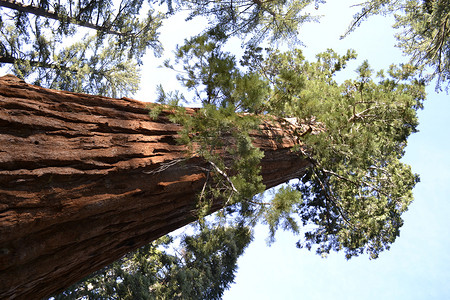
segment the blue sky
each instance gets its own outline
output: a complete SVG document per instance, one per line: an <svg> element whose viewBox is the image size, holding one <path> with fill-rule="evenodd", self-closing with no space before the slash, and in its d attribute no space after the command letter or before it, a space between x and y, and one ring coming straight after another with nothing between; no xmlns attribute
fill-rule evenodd
<svg viewBox="0 0 450 300"><path fill-rule="evenodd" d="M450 98L445 92L435 93L433 85L427 88L428 96L424 110L419 112L419 132L410 137L403 161L411 165L414 172L420 173L421 181L414 190L415 201L411 205L409 211L404 214L405 224L402 228L400 236L389 251L382 253L377 260L369 260L368 256L357 257L347 261L342 253L333 253L325 259L304 249L296 249L295 244L297 238L290 233L278 232L275 243L270 247L266 245L267 231L263 226L256 228L255 239L240 259L236 282L225 294L224 299L328 299L450 299L450 203L449 199L450 189L450 134L448 130L450 126ZM358 1L331 1L316 12L325 15L320 24L309 24L303 27L300 37L306 46L302 48L307 58L312 59L316 53L331 48L342 54L349 48L355 49L359 59L348 66L346 75L354 76L353 70L366 58L374 70L385 69L391 64L403 62L407 60L395 46L392 27L392 18L376 17L370 19L344 40L339 40L339 36L344 32L357 8L349 7ZM141 89L134 98L144 101L155 101L154 85L161 83L168 90L178 88L172 72L154 68L162 62L149 56L145 59ZM187 27L181 18L168 21L161 37L167 52L171 51L176 43L182 43L188 30L190 35L201 30L203 25L199 20Z"/></svg>

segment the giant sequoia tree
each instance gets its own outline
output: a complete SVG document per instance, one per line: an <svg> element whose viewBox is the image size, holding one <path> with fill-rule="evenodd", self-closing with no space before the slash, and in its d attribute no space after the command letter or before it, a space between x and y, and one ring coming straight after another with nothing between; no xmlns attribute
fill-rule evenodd
<svg viewBox="0 0 450 300"><path fill-rule="evenodd" d="M260 221L268 224L272 237L279 227L297 232L303 224L308 229L297 244L322 254L342 250L348 258L367 252L374 259L395 240L403 223L401 216L412 200L412 189L419 178L401 161L407 138L417 127L416 110L422 107L424 82L417 74L417 65L392 66L387 72L379 71L376 80L368 63L364 62L357 70L359 76L339 84L333 78L356 54L350 51L342 57L331 50L317 55L317 61L307 62L299 50L284 52L259 48L257 44L267 36L272 41L295 35L299 24L311 18L301 13L303 7L312 2L317 5L323 1L244 1L237 2L167 1L169 14L185 7L191 9L190 19L200 15L209 17L211 26L178 48L175 60L166 64L173 69L182 68L179 79L203 107L198 109L187 109L179 106L184 100L182 94L160 91L161 105L148 105L126 98L116 99L47 89L27 84L14 76L3 76L0 87L1 147L0 214L1 245L0 296L15 298L44 296L62 289L129 252L195 220L199 220L199 233L182 241L183 248L179 255L163 254L157 245L148 245L66 291L64 295L101 297L218 298L233 279L236 260L251 239L251 227ZM133 10L130 2L122 2L116 15L98 1L61 5L46 3L13 6L8 0L1 5L16 10L8 26L2 23L1 63L14 65L14 73L44 86L112 95L133 90L134 69L147 47L157 45L158 18L134 19L139 10ZM95 29L97 34L60 52L56 42L73 33L77 26ZM222 49L232 35L244 36L247 42L246 52L240 59ZM288 181L270 201L257 195L266 189ZM188 286L189 278L200 278L199 274L215 275L204 277L198 286ZM44 29L56 26L50 43ZM121 72L108 76L108 63ZM24 30L31 18L35 24L31 33ZM145 35L144 43L133 44L140 33ZM216 219L204 218L215 211L220 211ZM110 49L99 56L100 49Z"/></svg>

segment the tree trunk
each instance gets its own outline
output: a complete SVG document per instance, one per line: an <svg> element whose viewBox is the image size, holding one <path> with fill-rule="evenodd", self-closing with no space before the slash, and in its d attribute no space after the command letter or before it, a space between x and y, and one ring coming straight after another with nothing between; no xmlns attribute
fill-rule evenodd
<svg viewBox="0 0 450 300"><path fill-rule="evenodd" d="M207 167L207 163L196 157L187 158L184 146L176 144L176 135L181 126L168 122L167 111L155 121L148 116L149 104L125 98L118 99L52 90L30 85L11 75L0 77L0 299L37 299L61 290L131 251L195 220L196 194L202 187L207 175L201 167ZM288 128L264 123L262 131L253 133L255 145L264 150L265 155L261 163L264 184L269 188L301 175L310 164L306 159L289 150L297 142L291 130L316 130L311 124ZM215 199L212 211L220 209L224 204Z"/></svg>

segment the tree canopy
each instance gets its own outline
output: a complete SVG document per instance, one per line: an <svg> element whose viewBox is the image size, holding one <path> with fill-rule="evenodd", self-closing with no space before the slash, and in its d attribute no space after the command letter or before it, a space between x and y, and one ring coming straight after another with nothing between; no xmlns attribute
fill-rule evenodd
<svg viewBox="0 0 450 300"><path fill-rule="evenodd" d="M184 125L178 141L188 146L191 152L209 162L208 178L199 196L199 233L182 239L180 253L163 252L162 247L171 240L166 237L133 253L66 291L61 295L119 298L154 297L158 298L218 299L232 281L237 259L251 240L251 228L261 222L269 226L272 241L278 228L305 233L296 245L314 250L324 256L332 250L345 252L347 259L367 252L374 259L395 241L403 224L402 216L413 199L411 191L419 179L409 166L401 162L409 135L415 132L418 124L417 113L425 99L424 86L437 76L437 88L449 83L449 4L447 0L423 1L414 0L402 1L374 0L364 3L349 27L348 34L369 17L378 14L395 14L397 28L402 30L397 37L398 45L411 59L410 63L375 72L366 61L358 67L356 77L339 83L334 78L357 54L350 50L342 56L330 49L318 54L315 61L307 61L300 50L278 51L277 42L290 41L291 45L300 45L299 25L318 19L306 12L313 4L316 8L326 1L317 0L170 1L83 1L23 3L1 0L2 13L0 23L0 65L8 64L19 77L33 79L34 83L53 88L115 96L133 93L139 86L138 68L147 49L152 48L157 56L163 51L158 39L158 31L164 18L183 10L189 10L188 20L201 16L210 22L203 33L187 38L184 45L179 46L172 61L167 61L166 66L175 70L182 69L178 78L187 90L191 90L202 107L193 115L187 115L182 106L185 99L182 93L160 90L159 101L176 109L171 121ZM305 175L281 187L271 200L261 194L265 188L261 181L259 161L264 154L252 144L251 133L264 120L276 121L281 119L298 124L318 123L323 129L320 134L297 132L299 143L295 151L309 159L312 166ZM225 51L224 46L232 35L241 38L246 52L240 57ZM226 206L216 218L206 218L211 198L225 198ZM69 45L68 38L85 36L77 42ZM200 279L198 286L192 285L192 278ZM272 48L260 48L265 40ZM151 116L159 115L156 108Z"/></svg>
<svg viewBox="0 0 450 300"><path fill-rule="evenodd" d="M206 43L205 36L199 36L186 42L177 53L187 75L179 78L188 88L195 89L196 96L205 104L195 117L181 117L174 120L184 125L181 139L186 143L201 144L196 154L210 160L222 170L233 170L238 174L229 176L228 196L230 205L236 202L242 217L259 216L269 225L273 236L279 225L298 233L300 226L313 225L313 230L305 234L305 239L298 242L298 247L318 245L317 252L324 254L332 250L345 250L347 258L367 251L374 258L398 236L402 222L400 217L412 200L412 189L418 179L407 166L400 162L409 135L415 131L418 124L416 110L420 108L425 97L423 81L414 79L415 68L407 64L401 67L392 66L387 72L377 72L378 80L374 79L369 64L365 61L358 69L358 78L339 84L333 79L334 75L345 67L348 60L355 58L356 54L350 50L343 57L331 50L317 55L317 62L307 62L299 50L283 52L269 50L264 56L261 48L249 47L240 64L248 70L244 72L240 71L233 55L220 51L220 46L216 42ZM303 144L296 149L310 159L314 167L297 182L280 190L270 204L255 199L248 201L251 196L262 190L255 162L260 155L259 150L252 147L249 134L256 121L269 115L290 118L304 123L319 122L324 126L324 133L316 135L298 133ZM224 133L231 134L235 141L229 151L232 156L240 159L228 167L223 159L211 155L217 146L224 147L220 140ZM199 132L192 137L191 132Z"/></svg>

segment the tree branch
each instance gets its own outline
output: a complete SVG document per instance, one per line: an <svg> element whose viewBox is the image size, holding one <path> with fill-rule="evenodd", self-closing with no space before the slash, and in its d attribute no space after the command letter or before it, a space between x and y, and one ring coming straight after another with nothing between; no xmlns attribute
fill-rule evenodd
<svg viewBox="0 0 450 300"><path fill-rule="evenodd" d="M109 34L117 35L122 36L126 36L130 33L124 33L111 29L111 26L102 26L94 24L89 22L83 21L77 18L71 17L67 15L61 15L56 12L47 10L42 8L31 5L24 5L23 3L17 2L13 0L0 0L0 7L4 7L8 8L22 12L31 14L59 21L66 21L72 24L92 29Z"/></svg>
<svg viewBox="0 0 450 300"><path fill-rule="evenodd" d="M349 220L345 215L343 209L342 209L333 195L331 190L330 190L329 186L325 186L325 185L320 178L316 172L314 170L314 172L316 175L320 185L322 189L325 193L329 195L329 200L333 202L339 213L343 219L348 225L354 229L356 228Z"/></svg>

